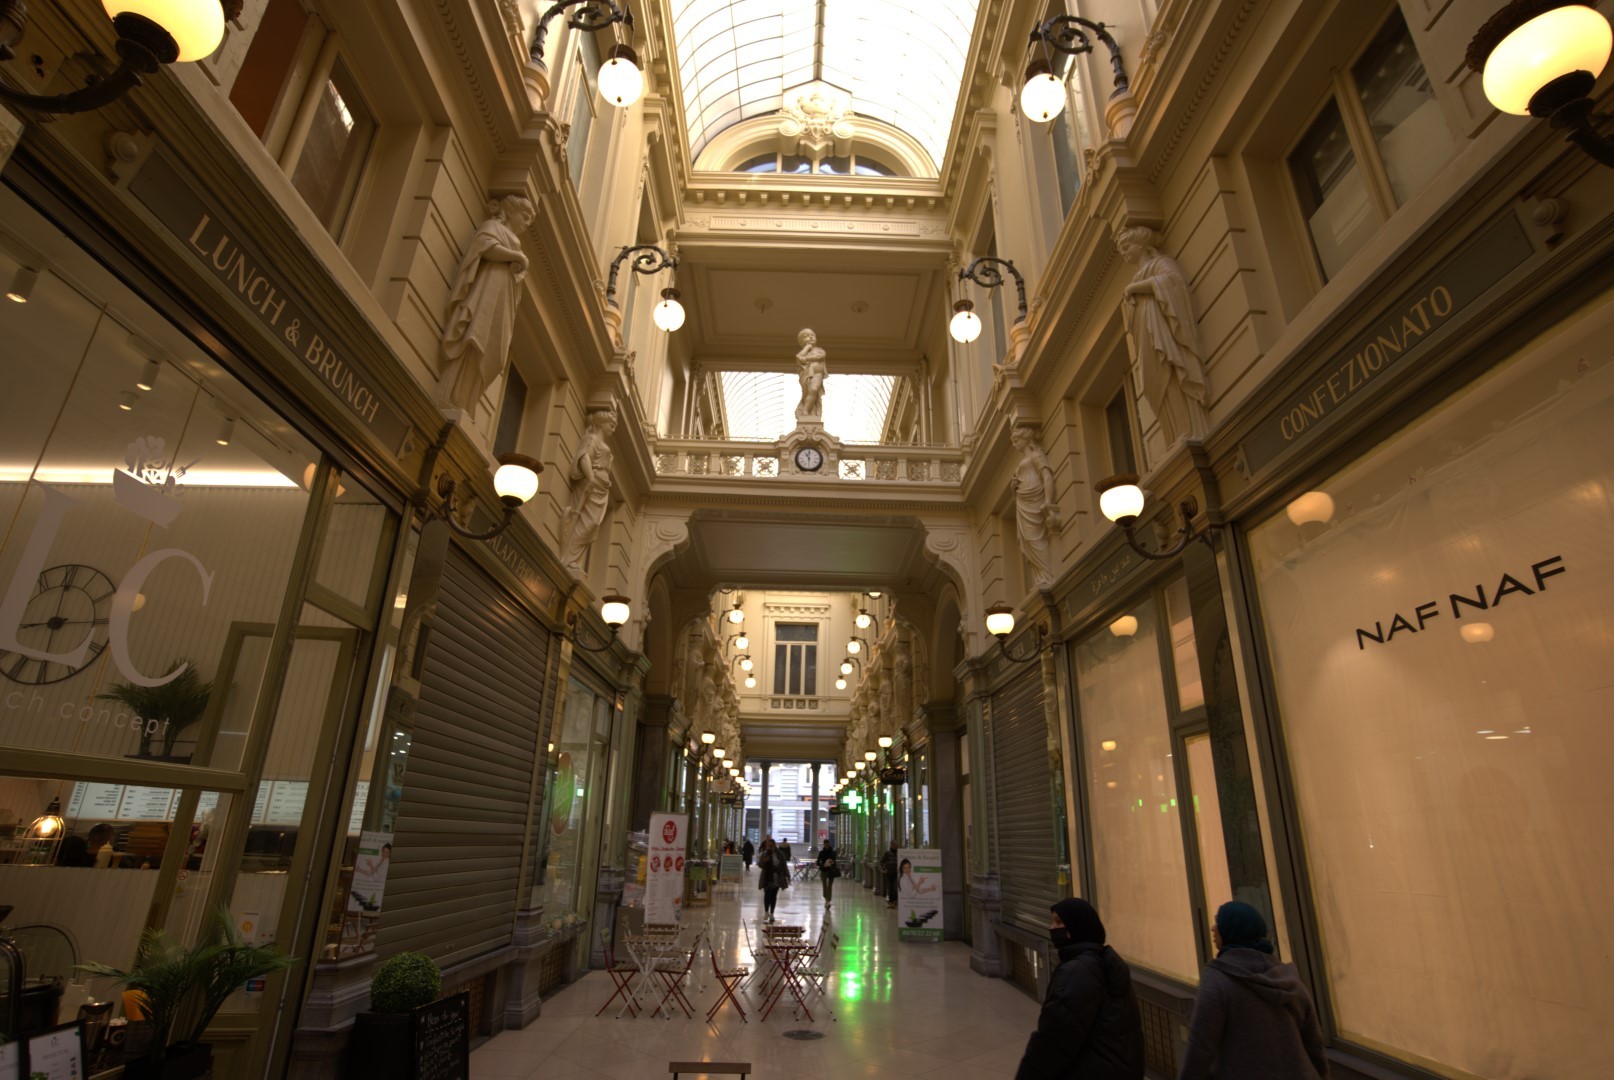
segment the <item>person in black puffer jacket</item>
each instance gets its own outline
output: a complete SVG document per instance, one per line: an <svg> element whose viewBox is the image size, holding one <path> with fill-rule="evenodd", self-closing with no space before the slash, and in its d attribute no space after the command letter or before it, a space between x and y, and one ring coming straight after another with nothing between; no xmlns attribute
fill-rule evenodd
<svg viewBox="0 0 1614 1080"><path fill-rule="evenodd" d="M1087 901L1072 898L1054 904L1050 934L1059 952L1060 964L1052 975L1037 1029L1031 1036L1015 1080L1143 1080L1145 1067L1143 1032L1128 965L1105 942L1105 929L1095 909Z"/></svg>

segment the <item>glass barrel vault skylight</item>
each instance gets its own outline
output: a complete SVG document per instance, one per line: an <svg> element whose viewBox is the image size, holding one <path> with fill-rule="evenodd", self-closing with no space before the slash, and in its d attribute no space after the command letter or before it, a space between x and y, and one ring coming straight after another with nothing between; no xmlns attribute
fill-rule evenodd
<svg viewBox="0 0 1614 1080"><path fill-rule="evenodd" d="M979 0L673 0L675 38L691 152L695 157L714 136L736 122L779 110L784 90L819 78L851 92L855 112L899 127L922 143L940 170L952 121Z"/></svg>
<svg viewBox="0 0 1614 1080"><path fill-rule="evenodd" d="M799 376L791 373L723 371L720 375L729 439L737 441L773 441L797 427L794 411L800 399ZM826 430L846 443L880 443L896 381L891 375L830 374L825 382L822 409Z"/></svg>

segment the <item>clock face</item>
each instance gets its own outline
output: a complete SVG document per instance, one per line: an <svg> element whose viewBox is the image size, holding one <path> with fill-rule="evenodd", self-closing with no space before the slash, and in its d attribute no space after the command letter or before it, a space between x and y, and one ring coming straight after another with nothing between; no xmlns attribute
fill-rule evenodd
<svg viewBox="0 0 1614 1080"><path fill-rule="evenodd" d="M64 681L95 663L106 646L106 628L116 585L103 573L85 565L64 564L46 569L40 574L17 630L17 641L31 649L52 654L74 651L88 636L92 641L84 663L75 668L56 661L44 661L21 653L0 650L0 674L17 683L42 685Z"/></svg>
<svg viewBox="0 0 1614 1080"><path fill-rule="evenodd" d="M818 470L824 462L823 454L816 447L806 446L797 450L795 457L795 463L800 470L810 472Z"/></svg>

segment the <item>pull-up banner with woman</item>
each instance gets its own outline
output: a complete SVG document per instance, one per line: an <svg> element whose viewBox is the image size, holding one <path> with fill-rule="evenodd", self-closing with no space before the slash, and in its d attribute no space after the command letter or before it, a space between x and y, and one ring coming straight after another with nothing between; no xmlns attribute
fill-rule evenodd
<svg viewBox="0 0 1614 1080"><path fill-rule="evenodd" d="M939 942L943 940L941 913L942 903L942 854L939 849L898 849L897 915L899 922L899 938L903 941Z"/></svg>

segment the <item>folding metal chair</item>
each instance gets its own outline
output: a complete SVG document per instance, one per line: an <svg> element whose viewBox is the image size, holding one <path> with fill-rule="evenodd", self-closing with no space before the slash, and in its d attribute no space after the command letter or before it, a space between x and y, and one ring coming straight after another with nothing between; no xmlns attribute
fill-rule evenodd
<svg viewBox="0 0 1614 1080"><path fill-rule="evenodd" d="M676 1000L688 1019L694 1016L694 1007L684 992L684 982L690 975L703 940L703 935L698 932L688 952L681 960L671 956L661 958L652 963L652 969L661 979L666 990L652 1015L663 1012L669 1000Z"/></svg>
<svg viewBox="0 0 1614 1080"><path fill-rule="evenodd" d="M718 955L719 949L716 942L712 941L709 948L713 973L722 989L720 997L707 1013L707 1021L711 1022L726 1001L732 1003L744 1023L749 1021L736 992L749 976L750 970L744 966L726 969L720 966Z"/></svg>
<svg viewBox="0 0 1614 1080"><path fill-rule="evenodd" d="M637 1017L637 1011L634 1007L631 989L632 978L639 973L638 967L631 963L615 961L612 933L608 928L601 927L600 936L606 964L605 969L610 976L616 988L612 995L595 1015L600 1016L618 997L622 997L631 1015Z"/></svg>

